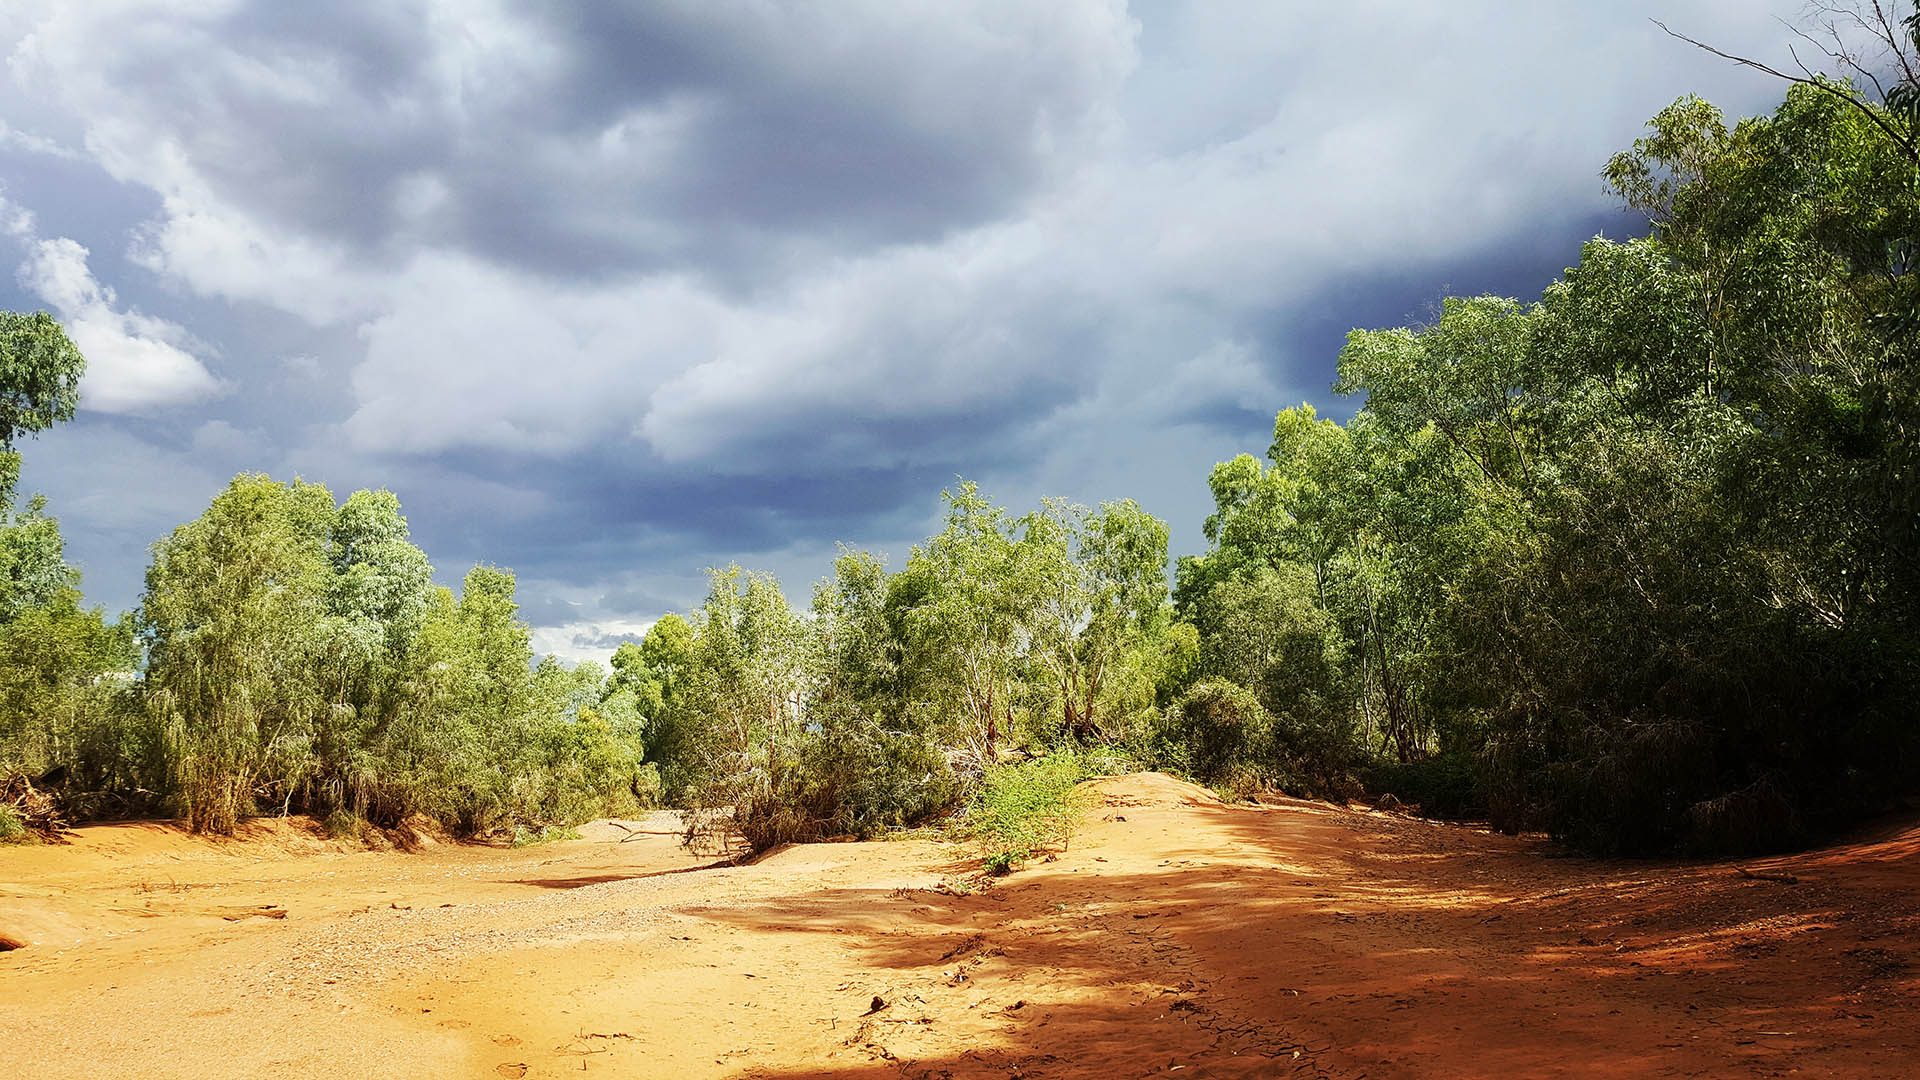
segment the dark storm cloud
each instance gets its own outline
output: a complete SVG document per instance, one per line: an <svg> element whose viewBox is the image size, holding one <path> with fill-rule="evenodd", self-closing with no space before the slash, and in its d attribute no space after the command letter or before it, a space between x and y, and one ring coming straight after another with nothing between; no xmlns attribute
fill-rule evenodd
<svg viewBox="0 0 1920 1080"><path fill-rule="evenodd" d="M1613 210L1567 217L1532 226L1519 236L1503 236L1483 250L1463 252L1445 261L1386 267L1335 277L1319 284L1305 302L1272 307L1251 320L1246 332L1266 346L1261 350L1275 379L1294 378L1307 399L1320 403L1323 414L1345 419L1361 402L1330 395L1338 356L1351 330L1422 325L1437 320L1442 299L1447 296L1498 295L1530 303L1538 301L1547 286L1578 260L1580 244L1599 234L1618 239L1645 232L1645 219ZM1232 409L1218 412L1220 422L1235 423L1240 419ZM1271 409L1264 419L1271 426Z"/></svg>
<svg viewBox="0 0 1920 1080"><path fill-rule="evenodd" d="M449 564L494 560L536 577L583 585L666 564L687 575L729 554L776 550L800 541L833 541L915 528L942 486L951 486L955 475L939 466L886 469L852 468L812 474L784 472L773 462L763 474L726 476L695 468L639 473L620 461L570 458L564 465L532 459L511 466L467 455L455 455L406 484L396 484L418 541ZM451 472L479 478L511 474L526 491L539 493L538 509L525 514L502 514L494 503L447 497L461 486L447 481Z"/></svg>
<svg viewBox="0 0 1920 1080"><path fill-rule="evenodd" d="M1002 501L1133 496L1172 522L1177 551L1196 546L1212 462L1266 445L1275 409L1308 399L1337 416L1352 408L1326 391L1347 329L1418 321L1445 290L1536 296L1595 230L1622 233L1596 172L1656 108L1691 90L1745 113L1768 105L1779 89L1672 44L1628 7L1364 1L1333 7L998 0L920 6L873 0L817 5L709 0L515 6L480 0L334 4L21 1L0 10L12 97L0 97L0 162L10 203L37 216L32 235L0 236L0 288L9 307L79 293L98 340L129 347L100 370L171 343L211 375L93 399L81 421L28 447L27 482L52 494L97 596L116 607L135 599L146 547L244 468L396 492L446 584L481 560L514 567L544 647L599 652L704 592L698 568L737 559L778 569L799 602L842 540L904 552L937 524L940 489L965 474ZM1794 5L1672 0L1668 21L1765 55Z"/></svg>
<svg viewBox="0 0 1920 1080"><path fill-rule="evenodd" d="M1071 39L1086 27L1004 11L1007 28L1030 37L938 32L946 22L978 31L961 19L867 18L853 5L811 11L696 3L536 5L508 14L414 3L294 5L259 0L216 15L149 10L130 18L101 50L95 77L127 95L120 106L155 140L178 146L212 194L264 222L350 247L359 256L403 260L416 243L447 246L565 276L747 258L752 247L788 237L831 247L929 239L1012 208L1046 169L1045 140L1066 140L1120 66Z"/></svg>

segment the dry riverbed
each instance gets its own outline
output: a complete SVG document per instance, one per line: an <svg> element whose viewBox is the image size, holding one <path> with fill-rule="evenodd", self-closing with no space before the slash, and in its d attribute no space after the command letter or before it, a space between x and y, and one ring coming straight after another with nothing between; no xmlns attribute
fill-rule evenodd
<svg viewBox="0 0 1920 1080"><path fill-rule="evenodd" d="M672 816L588 826L585 838L514 850L438 843L416 852L348 850L299 820L252 823L235 841L205 841L160 823L87 827L68 845L0 848L0 937L23 946L0 953L0 1055L13 1075L43 1077L1058 1077L1903 1076L1920 1067L1920 826L1888 824L1849 843L1789 858L1715 863L1624 863L1553 857L1542 842L1311 803L1232 807L1172 778L1145 774L1098 782L1089 822L1060 855L979 888L965 850L930 839L794 847L747 866L717 868L679 846Z"/></svg>

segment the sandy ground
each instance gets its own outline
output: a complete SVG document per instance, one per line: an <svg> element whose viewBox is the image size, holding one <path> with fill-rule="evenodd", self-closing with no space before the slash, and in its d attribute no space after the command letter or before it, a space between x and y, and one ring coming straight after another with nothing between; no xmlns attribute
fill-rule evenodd
<svg viewBox="0 0 1920 1080"><path fill-rule="evenodd" d="M1556 857L1540 842L1309 803L1232 807L1173 779L1149 774L1098 782L1089 821L1065 853L978 889L964 849L927 839L792 848L749 866L713 868L677 846L670 817L588 830L586 839L512 850L441 844L418 853L347 851L297 822L256 823L239 840L212 843L154 824L91 827L66 846L0 849L0 934L25 946L0 953L0 1055L9 1075L44 1077L1051 1077L1920 1076L1920 825L1887 826L1847 844L1789 858L1736 863L1611 863ZM1796 883L1741 876L1736 869L1796 876Z"/></svg>

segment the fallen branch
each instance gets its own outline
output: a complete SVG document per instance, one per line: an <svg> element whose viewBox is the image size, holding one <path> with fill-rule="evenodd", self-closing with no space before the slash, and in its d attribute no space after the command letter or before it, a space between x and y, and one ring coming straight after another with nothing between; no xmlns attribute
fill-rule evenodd
<svg viewBox="0 0 1920 1080"><path fill-rule="evenodd" d="M58 800L52 793L36 789L27 776L19 773L0 774L0 805L26 828L40 834L43 839L51 841L59 840L61 834L70 830Z"/></svg>
<svg viewBox="0 0 1920 1080"><path fill-rule="evenodd" d="M283 920L287 918L287 909L272 905L262 905L254 908L233 910L220 916L223 920L231 922L253 917Z"/></svg>
<svg viewBox="0 0 1920 1080"><path fill-rule="evenodd" d="M634 828L617 821L608 821L607 824L619 829L626 834L618 843L624 843L647 836L681 836L680 830L646 830Z"/></svg>

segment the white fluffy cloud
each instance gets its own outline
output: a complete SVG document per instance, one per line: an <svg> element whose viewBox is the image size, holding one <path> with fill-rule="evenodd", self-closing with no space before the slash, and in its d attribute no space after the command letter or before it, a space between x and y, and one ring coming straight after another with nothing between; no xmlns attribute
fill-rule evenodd
<svg viewBox="0 0 1920 1080"><path fill-rule="evenodd" d="M621 641L636 641L643 637L655 620L614 619L606 621L579 621L536 628L531 636L531 644L535 654L555 656L569 663L591 660L604 664Z"/></svg>
<svg viewBox="0 0 1920 1080"><path fill-rule="evenodd" d="M32 215L0 198L0 229L25 247L26 256L16 272L20 285L55 311L88 364L81 388L81 407L107 413L139 413L196 402L220 393L223 385L187 347L192 339L180 325L121 307L113 289L100 283L88 267L89 250L67 237L39 238Z"/></svg>

